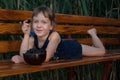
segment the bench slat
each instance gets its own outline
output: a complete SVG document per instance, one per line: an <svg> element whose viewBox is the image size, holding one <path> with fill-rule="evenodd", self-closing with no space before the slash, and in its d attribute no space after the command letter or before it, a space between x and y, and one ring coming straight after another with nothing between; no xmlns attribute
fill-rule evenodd
<svg viewBox="0 0 120 80"><path fill-rule="evenodd" d="M120 20L112 19L97 17L83 16L71 15L65 14L67 15L63 14L60 14L56 15L56 18L58 23L71 24L85 24L98 25L105 25L116 26L120 26Z"/></svg>
<svg viewBox="0 0 120 80"><path fill-rule="evenodd" d="M69 60L57 60L46 63L41 64L43 65L38 66L34 66L28 65L24 63L19 64L15 64L10 61L0 61L1 65L0 63L0 77L2 77L14 75L28 73L37 72L46 70L50 70L62 68L77 66L82 65L86 65L95 63L102 62L111 61L120 60L120 55L119 56L118 54L120 54L120 52L120 51L118 51L113 53L116 53L114 54L111 54L111 57L110 54L106 54L105 56L101 57L84 57L83 59L77 60L71 60L73 61ZM108 51L107 53L109 53ZM116 56L115 54L116 54L117 54ZM107 57L108 56L110 57Z"/></svg>
<svg viewBox="0 0 120 80"><path fill-rule="evenodd" d="M21 24L17 24L5 23L0 23L0 29L1 27L0 32L0 34L3 35L7 34L8 36L8 34L11 35L9 34L16 35L22 35L23 33L21 28Z"/></svg>
<svg viewBox="0 0 120 80"><path fill-rule="evenodd" d="M110 19L97 17L83 16L72 15L64 14L56 14L57 23L72 24L84 24L99 25L105 25L116 26L120 26L120 21L115 19ZM1 15L0 20L19 20L17 21L22 20L31 19L32 13L31 11L27 11L15 10L10 10L0 9L0 17ZM10 16L11 15L13 16Z"/></svg>
<svg viewBox="0 0 120 80"><path fill-rule="evenodd" d="M10 10L4 9L0 9L0 20L11 20L18 21L22 20L22 21L27 19L31 19L32 13L31 11L27 11L15 10ZM10 16L11 15L13 16Z"/></svg>
<svg viewBox="0 0 120 80"><path fill-rule="evenodd" d="M104 46L117 46L118 45L119 47L120 43L120 39L114 38L101 38L101 40ZM93 45L92 42L91 38L86 38L88 39L76 39L79 43L91 45Z"/></svg>
<svg viewBox="0 0 120 80"><path fill-rule="evenodd" d="M16 40L12 41L0 41L0 53L4 53L13 52L19 52L21 41L19 40L14 41ZM107 46L111 45L109 46L114 45L112 46L116 45L120 45L120 40L119 40L115 38L106 38L108 39L104 38L101 38L101 40L105 46ZM82 38L80 39L75 39L80 43L85 44L92 45L92 41L91 38ZM114 43L113 44L113 42L114 42ZM11 47L11 45L12 45L12 46Z"/></svg>
<svg viewBox="0 0 120 80"><path fill-rule="evenodd" d="M4 53L15 52L19 52L21 41L20 40L16 41L18 40L14 41L0 41L0 53Z"/></svg>
<svg viewBox="0 0 120 80"><path fill-rule="evenodd" d="M96 28L97 29L97 33L100 34L116 34L120 33L120 28L118 27L110 27L96 26L77 26L63 25L57 25L56 27L56 31L57 31L62 34L88 34L87 31L88 30L92 28ZM113 30L114 30L114 31L113 32Z"/></svg>
<svg viewBox="0 0 120 80"><path fill-rule="evenodd" d="M56 27L56 31L57 31L61 34L87 34L87 30L93 28L93 27L97 29L97 33L100 34L116 34L120 33L120 27L110 27L96 26L78 26L64 25L57 25ZM6 34L18 35L22 35L23 33L21 29L21 24L17 24L7 23L0 23L0 29L1 27L0 32L1 35ZM73 28L74 27L76 28Z"/></svg>

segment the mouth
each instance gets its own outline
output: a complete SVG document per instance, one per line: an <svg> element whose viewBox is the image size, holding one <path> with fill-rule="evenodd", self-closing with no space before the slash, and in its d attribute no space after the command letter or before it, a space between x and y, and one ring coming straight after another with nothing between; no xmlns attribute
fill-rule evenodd
<svg viewBox="0 0 120 80"><path fill-rule="evenodd" d="M41 33L43 30L36 30L37 33Z"/></svg>
<svg viewBox="0 0 120 80"><path fill-rule="evenodd" d="M43 31L41 30L35 30L39 32L39 31Z"/></svg>
<svg viewBox="0 0 120 80"><path fill-rule="evenodd" d="M40 31L44 31L41 29L37 29L35 30L39 32Z"/></svg>

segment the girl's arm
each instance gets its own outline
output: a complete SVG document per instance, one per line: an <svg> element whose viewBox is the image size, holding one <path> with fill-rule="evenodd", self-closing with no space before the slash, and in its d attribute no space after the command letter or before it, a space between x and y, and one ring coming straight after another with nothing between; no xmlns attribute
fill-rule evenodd
<svg viewBox="0 0 120 80"><path fill-rule="evenodd" d="M51 58L52 56L53 58L54 53L55 53L59 43L61 39L59 34L57 32L53 32L50 36L49 38L49 42L47 47L46 50L47 54L45 62L48 62Z"/></svg>
<svg viewBox="0 0 120 80"><path fill-rule="evenodd" d="M16 55L11 58L12 61L16 63L19 63L24 62L23 56L23 52L24 54L28 49L33 48L34 43L33 45L34 40L33 37L29 37L30 35L30 24L26 23L27 19L26 22L25 20L22 26L22 30L24 34L24 37L22 41L20 49L20 53L19 54L21 55Z"/></svg>
<svg viewBox="0 0 120 80"><path fill-rule="evenodd" d="M24 57L23 56L23 52L24 53L28 50L29 44L29 37L30 39L29 35L30 27L27 27L25 34L24 32L24 37L21 44L20 49L20 56Z"/></svg>
<svg viewBox="0 0 120 80"><path fill-rule="evenodd" d="M23 56L23 52L24 53L31 48L33 48L34 43L33 45L34 39L33 37L30 37L30 27L27 27L26 31L24 35L24 37L21 44L20 51L20 56L24 57Z"/></svg>
<svg viewBox="0 0 120 80"><path fill-rule="evenodd" d="M22 28L23 34L24 32L24 37L21 44L20 51L20 56L24 57L23 56L23 52L24 54L28 49L33 48L34 43L33 45L34 40L33 37L28 37L30 36L30 32L31 28L30 25L32 24L28 23L28 20L25 20L23 23Z"/></svg>

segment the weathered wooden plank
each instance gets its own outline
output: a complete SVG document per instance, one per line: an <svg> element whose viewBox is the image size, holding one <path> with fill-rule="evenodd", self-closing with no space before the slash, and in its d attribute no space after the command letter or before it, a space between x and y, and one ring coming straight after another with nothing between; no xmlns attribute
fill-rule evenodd
<svg viewBox="0 0 120 80"><path fill-rule="evenodd" d="M0 41L0 53L4 53L15 52L19 52L21 41L19 40L17 41Z"/></svg>
<svg viewBox="0 0 120 80"><path fill-rule="evenodd" d="M83 16L72 15L64 14L57 14L56 12L56 17L57 23L72 24L84 24L99 25L105 25L116 26L120 26L120 20L113 19L103 18L97 17ZM27 11L17 10L12 10L0 9L0 17L1 15L0 20L16 20L17 21L22 20L31 19L32 13L31 11ZM10 16L11 15L13 16Z"/></svg>
<svg viewBox="0 0 120 80"><path fill-rule="evenodd" d="M96 28L98 34L120 34L120 27L112 27L108 26L110 27L96 26L78 26L64 25L58 25L54 28L56 28L56 32L57 31L61 34L88 34L87 31L88 30L92 28Z"/></svg>
<svg viewBox="0 0 120 80"><path fill-rule="evenodd" d="M23 26L21 24L17 24L5 23L0 23L0 29L1 27L0 32L1 35L7 35L5 34L10 35L12 34L13 35L22 35L23 34L21 26Z"/></svg>
<svg viewBox="0 0 120 80"><path fill-rule="evenodd" d="M0 53L4 53L13 52L19 52L21 41L19 40L15 41L0 41ZM120 40L116 38L101 38L101 40L105 46L111 46L120 45ZM77 39L75 40L82 44L93 45L92 42L91 38L83 38L79 39Z"/></svg>
<svg viewBox="0 0 120 80"><path fill-rule="evenodd" d="M96 26L81 26L67 25L56 25L55 30L56 28L56 32L57 31L61 34L87 34L87 30L91 29L92 28L96 28L97 29L97 33L100 34L120 34L120 27L110 27ZM15 23L17 24L13 23L15 24L9 23L0 23L0 33L1 35L6 34L18 35L22 35L23 33L21 29L21 26L23 25L19 24Z"/></svg>
<svg viewBox="0 0 120 80"><path fill-rule="evenodd" d="M85 24L98 25L105 25L109 26L107 25L114 26L120 26L120 20L112 19L108 18L110 19L107 18L97 17L83 16L73 15L63 14L59 14L55 16L57 17L56 18L58 23L71 24Z"/></svg>
<svg viewBox="0 0 120 80"><path fill-rule="evenodd" d="M116 45L117 46L118 45L119 47L120 43L120 39L116 38L100 38L104 46L115 46ZM91 38L87 38L85 39L75 39L80 43L89 45L93 45L92 40Z"/></svg>
<svg viewBox="0 0 120 80"><path fill-rule="evenodd" d="M32 13L31 11L27 11L17 10L10 10L4 9L0 9L0 20L9 20L7 21L12 20L17 21L22 20L22 21L27 19L31 19Z"/></svg>
<svg viewBox="0 0 120 80"><path fill-rule="evenodd" d="M36 72L47 70L51 70L61 68L74 67L72 66L86 65L95 63L102 62L111 61L120 60L120 51L114 52L116 51L111 52L115 54L106 54L105 56L101 57L83 57L82 59L78 60L71 60L73 61L69 60L59 60L51 61L47 63L43 63L42 65L38 65L36 66L30 65L23 63L15 64L10 61L0 61L1 65L0 63L0 77L10 76L20 74L22 74ZM109 53L108 51L107 53Z"/></svg>

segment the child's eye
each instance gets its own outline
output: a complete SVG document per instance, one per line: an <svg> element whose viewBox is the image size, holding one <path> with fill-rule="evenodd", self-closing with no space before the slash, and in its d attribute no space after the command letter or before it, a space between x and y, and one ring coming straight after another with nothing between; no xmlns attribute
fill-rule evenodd
<svg viewBox="0 0 120 80"><path fill-rule="evenodd" d="M44 21L40 21L44 24L48 23L45 21Z"/></svg>
<svg viewBox="0 0 120 80"><path fill-rule="evenodd" d="M33 23L38 23L38 21L33 21Z"/></svg>

